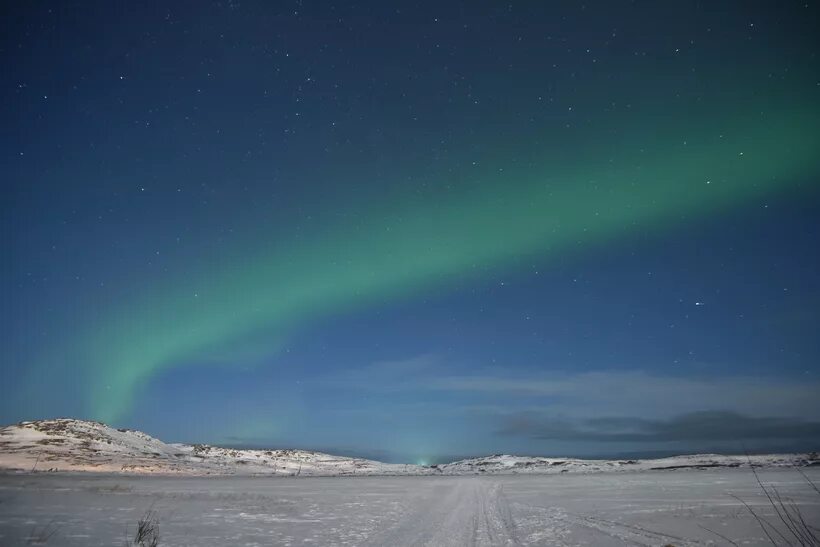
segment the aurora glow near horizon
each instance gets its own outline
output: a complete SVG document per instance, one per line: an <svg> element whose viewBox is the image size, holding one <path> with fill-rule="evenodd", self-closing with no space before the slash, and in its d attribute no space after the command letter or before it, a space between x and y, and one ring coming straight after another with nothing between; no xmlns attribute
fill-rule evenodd
<svg viewBox="0 0 820 547"><path fill-rule="evenodd" d="M741 442L756 449L806 449L820 441L820 404L814 400L820 351L812 333L820 305L816 243L820 226L820 86L811 7L727 5L720 13L684 3L675 7L551 6L482 10L454 5L394 12L375 6L347 8L325 3L313 7L215 6L195 12L181 6L164 11L73 8L26 7L2 44L9 81L3 108L15 131L4 134L3 180L11 181L11 200L4 200L3 353L0 413L4 421L68 414L136 427L168 440L318 448L404 461L491 452L603 454L627 451L717 449ZM587 389L602 378L619 392L592 398ZM798 420L787 436L767 426L775 418ZM745 433L714 438L716 420ZM678 387L682 401L654 399ZM622 441L624 433L643 435L645 441ZM47 56L56 39L63 54ZM103 51L110 62L93 63Z"/></svg>

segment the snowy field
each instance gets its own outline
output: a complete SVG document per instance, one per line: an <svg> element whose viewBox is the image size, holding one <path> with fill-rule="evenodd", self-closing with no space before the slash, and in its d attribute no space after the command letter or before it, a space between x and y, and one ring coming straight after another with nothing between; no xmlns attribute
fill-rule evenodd
<svg viewBox="0 0 820 547"><path fill-rule="evenodd" d="M754 518L735 495L775 523L774 512L748 469L712 469L581 475L495 476L271 478L253 477L180 477L92 475L0 475L0 545L42 544L62 546L121 545L132 535L139 517L152 508L158 516L162 546L289 545L424 545L439 546L486 545L731 545L717 533L741 545L770 545ZM808 522L820 527L820 497L794 469L760 470L761 479L796 502ZM805 472L816 483L820 482L820 469L810 468Z"/></svg>

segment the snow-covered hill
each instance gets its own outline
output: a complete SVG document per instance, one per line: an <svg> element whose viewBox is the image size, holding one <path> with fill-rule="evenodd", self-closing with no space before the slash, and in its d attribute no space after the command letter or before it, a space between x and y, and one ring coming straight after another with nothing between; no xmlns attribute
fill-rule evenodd
<svg viewBox="0 0 820 547"><path fill-rule="evenodd" d="M648 460L589 460L499 455L465 460L429 467L413 465L389 464L364 459L335 456L317 452L298 450L241 450L203 445L168 444L139 431L115 429L101 423L69 419L23 422L0 429L0 470L29 472L60 471L150 474L223 475L341 476L346 475L434 475L590 473L695 468L748 466L750 461L756 466L767 467L799 466L820 464L817 455L796 454L753 456L698 455Z"/></svg>
<svg viewBox="0 0 820 547"><path fill-rule="evenodd" d="M239 450L202 445L168 444L139 431L115 429L101 423L70 419L56 419L26 422L0 429L0 469L10 470L119 472L153 474L241 474L292 475L384 475L425 473L425 468L384 463L358 458L339 457L321 453L301 450Z"/></svg>
<svg viewBox="0 0 820 547"><path fill-rule="evenodd" d="M820 465L820 460L816 454L787 454L743 456L738 455L696 454L655 459L605 460L594 460L563 458L526 457L507 455L496 455L458 461L433 467L438 473L450 475L479 474L545 474L568 473L593 473L627 471L641 471L683 469L689 468L693 469L747 467L751 464L757 467L784 467Z"/></svg>

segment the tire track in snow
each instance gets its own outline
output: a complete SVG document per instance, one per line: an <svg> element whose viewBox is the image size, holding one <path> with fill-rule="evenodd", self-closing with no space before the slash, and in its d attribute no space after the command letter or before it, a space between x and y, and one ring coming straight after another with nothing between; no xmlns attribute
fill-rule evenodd
<svg viewBox="0 0 820 547"><path fill-rule="evenodd" d="M585 530L599 536L600 540L593 540L593 544L598 544L602 541L606 546L613 543L603 539L615 540L615 544L651 547L670 544L681 547L695 547L712 544L668 533L649 529L638 525L605 519L597 516L569 513L560 507L543 508L525 504L515 504L518 514L528 515L523 521L521 540L522 544L566 546L571 546L589 543L589 535L584 540L581 533Z"/></svg>
<svg viewBox="0 0 820 547"><path fill-rule="evenodd" d="M423 498L417 501L417 508L392 528L378 532L368 541L369 545L396 545L442 547L516 546L520 545L516 535L516 529L509 506L499 483L471 478L448 481L447 490L437 489L433 497Z"/></svg>
<svg viewBox="0 0 820 547"><path fill-rule="evenodd" d="M704 543L688 539L667 533L654 531L637 525L616 522L592 516L576 517L571 519L575 524L589 528L631 544L649 546L672 544L682 547L692 547L704 545Z"/></svg>

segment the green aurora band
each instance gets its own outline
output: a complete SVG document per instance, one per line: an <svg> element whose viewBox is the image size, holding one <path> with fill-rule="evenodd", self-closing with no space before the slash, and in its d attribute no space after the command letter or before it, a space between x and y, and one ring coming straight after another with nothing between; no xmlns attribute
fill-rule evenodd
<svg viewBox="0 0 820 547"><path fill-rule="evenodd" d="M89 415L104 421L117 421L131 411L135 394L159 372L177 366L216 361L230 364L232 348L244 347L243 340L262 333L272 342L261 349L269 355L288 333L314 320L441 285L469 274L478 277L491 269L510 267L525 257L548 258L582 245L601 244L639 229L656 232L784 191L815 192L807 178L820 172L820 117L816 105L804 102L777 113L734 119L712 120L698 128L667 128L649 150L640 150L627 140L607 149L590 145L583 158L545 158L539 166L483 176L473 193L434 198L414 194L362 214L355 225L330 225L303 241L261 241L256 250L229 262L223 269L187 273L190 281L179 280L147 291L143 296L104 311L104 321L76 340L76 350L84 363L81 372L87 376ZM721 136L715 127L726 128Z"/></svg>

